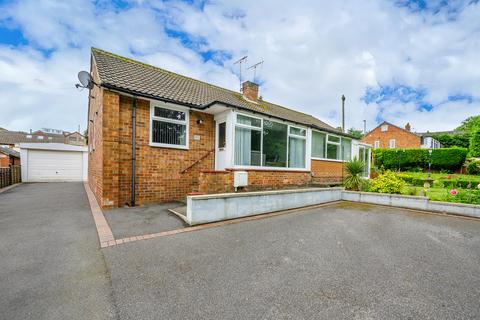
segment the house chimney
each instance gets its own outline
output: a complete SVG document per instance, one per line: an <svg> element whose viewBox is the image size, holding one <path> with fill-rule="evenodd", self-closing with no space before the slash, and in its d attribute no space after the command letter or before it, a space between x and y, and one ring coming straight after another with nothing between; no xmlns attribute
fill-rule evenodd
<svg viewBox="0 0 480 320"><path fill-rule="evenodd" d="M250 81L247 81L242 84L242 88L243 96L249 100L253 101L257 101L259 88L258 84L254 83Z"/></svg>
<svg viewBox="0 0 480 320"><path fill-rule="evenodd" d="M411 131L411 127L409 123L408 122L405 126L405 130L410 131Z"/></svg>

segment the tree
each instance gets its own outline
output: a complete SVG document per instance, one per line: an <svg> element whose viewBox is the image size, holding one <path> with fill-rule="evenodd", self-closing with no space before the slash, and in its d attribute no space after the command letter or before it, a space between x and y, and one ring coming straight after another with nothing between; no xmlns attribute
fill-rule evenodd
<svg viewBox="0 0 480 320"><path fill-rule="evenodd" d="M476 115L478 116L472 116L462 121L461 125L455 129L455 131L466 132L470 132L476 125L480 124L480 115Z"/></svg>
<svg viewBox="0 0 480 320"><path fill-rule="evenodd" d="M358 130L354 128L350 128L347 133L351 135L357 139L361 139L363 138L363 134L362 130Z"/></svg>
<svg viewBox="0 0 480 320"><path fill-rule="evenodd" d="M460 147L465 148L469 148L470 134L468 133L458 132L460 133L450 134L446 134L448 133L434 135L433 138L440 142L442 147L443 148Z"/></svg>
<svg viewBox="0 0 480 320"><path fill-rule="evenodd" d="M480 123L477 123L473 128L471 131L470 138L470 143L469 152L471 157L480 157Z"/></svg>

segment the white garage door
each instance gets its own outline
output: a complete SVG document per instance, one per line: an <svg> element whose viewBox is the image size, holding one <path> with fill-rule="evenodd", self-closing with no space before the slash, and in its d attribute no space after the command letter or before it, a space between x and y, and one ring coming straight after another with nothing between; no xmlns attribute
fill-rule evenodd
<svg viewBox="0 0 480 320"><path fill-rule="evenodd" d="M29 150L28 155L28 181L31 182L66 181L82 181L83 169L82 152L61 151L39 150Z"/></svg>

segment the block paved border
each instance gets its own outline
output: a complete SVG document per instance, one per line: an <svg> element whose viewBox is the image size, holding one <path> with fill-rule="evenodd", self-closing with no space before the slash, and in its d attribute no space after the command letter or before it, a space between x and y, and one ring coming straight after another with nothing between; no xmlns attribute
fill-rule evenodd
<svg viewBox="0 0 480 320"><path fill-rule="evenodd" d="M113 234L103 213L95 197L88 184L88 182L84 182L85 189L89 202L91 210L92 215L96 226L101 248L107 247L109 243L111 243L115 241Z"/></svg>
<svg viewBox="0 0 480 320"><path fill-rule="evenodd" d="M128 237L119 239L115 239L106 219L96 199L87 182L84 185L90 205L93 218L96 226L101 248L105 248L127 243L161 237L196 231L249 221L259 220L282 215L299 212L316 208L323 207L345 202L356 203L362 203L358 201L344 200L337 200L314 205L273 212L221 221L208 223L184 228L142 235ZM480 218L476 217L466 216L458 214L434 212L433 211L409 208L382 204L368 203L363 202L367 204L388 208L395 208L418 213L438 216L480 221Z"/></svg>
<svg viewBox="0 0 480 320"><path fill-rule="evenodd" d="M342 201L334 201L332 202L324 203L322 204L293 209L274 212L245 217L222 221L209 223L204 224L180 229L173 230L150 234L129 237L120 239L112 240L107 242L105 247L108 247L122 244L136 241L168 236L195 231L228 225L249 221L259 220L282 215L303 211L310 209L336 204Z"/></svg>

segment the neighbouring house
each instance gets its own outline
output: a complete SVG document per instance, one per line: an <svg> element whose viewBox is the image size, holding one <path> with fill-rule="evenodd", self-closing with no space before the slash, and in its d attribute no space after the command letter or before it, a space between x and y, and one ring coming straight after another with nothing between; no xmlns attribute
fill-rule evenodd
<svg viewBox="0 0 480 320"><path fill-rule="evenodd" d="M83 135L76 131L76 132L69 133L65 133L65 143L68 144L81 146L85 146L86 144L86 139Z"/></svg>
<svg viewBox="0 0 480 320"><path fill-rule="evenodd" d="M409 123L406 124L404 128L399 127L388 122L384 121L379 125L369 132L362 138L362 142L370 144L375 148L388 148L392 149L399 148L420 148L422 143L421 137L417 134L411 131L411 127Z"/></svg>
<svg viewBox="0 0 480 320"><path fill-rule="evenodd" d="M15 165L20 165L20 153L17 151L11 148L7 147L0 147L0 167L7 167Z"/></svg>
<svg viewBox="0 0 480 320"><path fill-rule="evenodd" d="M19 143L62 143L76 145L86 145L86 138L78 132L68 133L70 132L54 133L46 132L39 130L31 132L15 131L10 131L5 129L0 131L0 146L7 146L13 148L18 148Z"/></svg>
<svg viewBox="0 0 480 320"><path fill-rule="evenodd" d="M443 147L441 143L433 137L441 135L446 135L453 136L459 134L464 134L464 132L455 131L451 130L453 131L438 131L434 132L426 131L428 132L417 133L421 138L422 139L421 146L423 148L430 148L434 149L437 148L441 148Z"/></svg>
<svg viewBox="0 0 480 320"><path fill-rule="evenodd" d="M214 193L233 192L237 186L247 190L260 190L309 186L317 184L335 184L342 180L344 161L357 156L367 163L366 177L370 167L370 146L312 116L263 100L259 95L259 85L249 81L243 83L242 93L229 90L94 48L91 55L91 74L95 83L90 91L88 112L89 184L100 204L104 208L181 200L189 193Z"/></svg>

